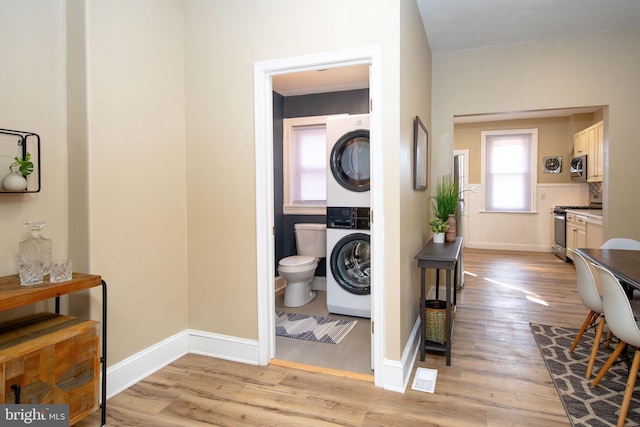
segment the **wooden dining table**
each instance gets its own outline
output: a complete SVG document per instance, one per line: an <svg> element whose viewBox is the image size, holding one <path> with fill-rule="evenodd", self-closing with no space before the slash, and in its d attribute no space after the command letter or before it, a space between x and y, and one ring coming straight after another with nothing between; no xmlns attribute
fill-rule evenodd
<svg viewBox="0 0 640 427"><path fill-rule="evenodd" d="M593 263L609 270L620 280L635 289L640 290L640 250L607 249L579 248L575 251L580 254Z"/></svg>

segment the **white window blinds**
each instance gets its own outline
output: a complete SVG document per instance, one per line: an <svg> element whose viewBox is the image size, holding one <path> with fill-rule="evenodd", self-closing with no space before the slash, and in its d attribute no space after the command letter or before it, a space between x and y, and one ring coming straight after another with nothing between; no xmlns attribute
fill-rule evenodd
<svg viewBox="0 0 640 427"><path fill-rule="evenodd" d="M513 211L530 212L534 210L534 191L537 178L535 163L537 152L537 128L528 130L502 131L492 131L482 132L483 170L483 176L485 192L484 204L487 211Z"/></svg>

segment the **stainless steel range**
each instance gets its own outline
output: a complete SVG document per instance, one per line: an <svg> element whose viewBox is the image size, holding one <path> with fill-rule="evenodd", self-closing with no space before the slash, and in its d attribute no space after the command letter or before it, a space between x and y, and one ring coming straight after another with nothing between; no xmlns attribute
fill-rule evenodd
<svg viewBox="0 0 640 427"><path fill-rule="evenodd" d="M579 210L598 209L602 209L602 203L593 201L595 202L590 202L590 206L556 206L554 209L554 253L563 260L567 261L566 252L566 210Z"/></svg>

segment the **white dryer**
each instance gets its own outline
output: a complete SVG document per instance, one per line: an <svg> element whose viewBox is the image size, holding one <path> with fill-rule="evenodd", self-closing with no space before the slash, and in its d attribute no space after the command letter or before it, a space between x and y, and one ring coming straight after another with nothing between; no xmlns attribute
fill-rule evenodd
<svg viewBox="0 0 640 427"><path fill-rule="evenodd" d="M369 318L371 317L371 273L370 250L369 208L345 207L327 207L327 294L327 308L330 313Z"/></svg>
<svg viewBox="0 0 640 427"><path fill-rule="evenodd" d="M326 128L327 154L327 177L326 194L327 206L370 207L370 170L369 137L370 122L369 114L352 115L336 117L327 119Z"/></svg>

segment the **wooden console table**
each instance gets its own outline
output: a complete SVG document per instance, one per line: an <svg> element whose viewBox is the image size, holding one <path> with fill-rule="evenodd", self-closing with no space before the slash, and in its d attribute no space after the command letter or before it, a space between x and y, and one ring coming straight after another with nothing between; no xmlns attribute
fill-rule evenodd
<svg viewBox="0 0 640 427"><path fill-rule="evenodd" d="M420 360L424 362L426 349L445 352L447 366L451 366L451 346L453 327L453 307L455 303L451 302L453 283L456 273L456 265L459 261L462 255L462 249L463 237L457 237L455 242L449 243L434 243L431 239L414 258L418 261L418 266L421 270L420 321ZM446 341L444 345L432 342L426 340L425 313L426 289L426 269L436 269L436 274L439 275L439 269L446 269L446 320L445 333Z"/></svg>
<svg viewBox="0 0 640 427"><path fill-rule="evenodd" d="M60 304L59 297L98 286L102 286L102 352L100 361L102 365L101 398L101 425L106 426L106 409L107 347L107 290L106 283L100 276L80 273L73 273L72 280L61 283L52 283L47 279L41 284L21 287L18 275L0 277L0 310L6 310L43 301L54 297L56 304L55 308L56 314L59 314Z"/></svg>

